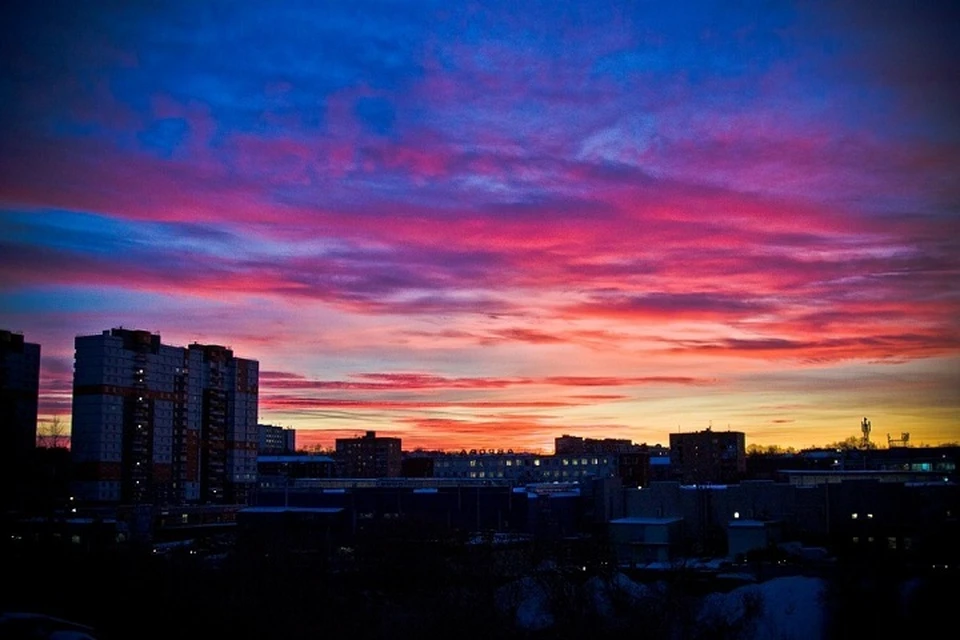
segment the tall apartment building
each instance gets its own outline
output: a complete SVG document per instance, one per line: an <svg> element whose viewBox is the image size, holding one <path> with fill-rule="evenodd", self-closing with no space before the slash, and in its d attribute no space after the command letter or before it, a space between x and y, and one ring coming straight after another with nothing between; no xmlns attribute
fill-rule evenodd
<svg viewBox="0 0 960 640"><path fill-rule="evenodd" d="M733 431L714 431L709 428L703 431L686 433L670 433L670 460L681 482L695 484L734 483L743 478L746 472L745 433Z"/></svg>
<svg viewBox="0 0 960 640"><path fill-rule="evenodd" d="M29 462L36 444L38 408L40 354L40 345L26 342L23 335L0 329L0 493L2 506L14 506L23 493L20 483L25 480Z"/></svg>
<svg viewBox="0 0 960 640"><path fill-rule="evenodd" d="M144 331L116 328L97 335L76 337L71 448L75 471L77 497L83 501L167 504L245 502L256 481L258 386L258 361L236 358L231 350L221 346L193 344L186 348L162 344L160 336Z"/></svg>
<svg viewBox="0 0 960 640"><path fill-rule="evenodd" d="M375 431L367 431L364 437L336 439L335 444L336 458L340 476L356 478L391 477L399 477L401 473L402 458L400 438L377 437Z"/></svg>

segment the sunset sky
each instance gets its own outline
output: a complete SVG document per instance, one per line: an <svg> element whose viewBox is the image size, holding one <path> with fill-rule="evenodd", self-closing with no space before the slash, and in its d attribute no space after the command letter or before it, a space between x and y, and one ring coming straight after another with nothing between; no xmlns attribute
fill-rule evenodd
<svg viewBox="0 0 960 640"><path fill-rule="evenodd" d="M960 15L941 2L497 2L350 2L36 2L7 4L0 30L0 325L42 345L41 420L69 421L74 337L120 326L154 331L168 344L215 343L260 362L260 422L297 428L300 445L322 444L367 430L403 437L404 448L508 448L550 451L561 433L667 444L669 432L728 428L746 432L747 443L803 447L858 436L861 418L871 419L876 442L907 431L918 445L960 440L960 46Z"/></svg>

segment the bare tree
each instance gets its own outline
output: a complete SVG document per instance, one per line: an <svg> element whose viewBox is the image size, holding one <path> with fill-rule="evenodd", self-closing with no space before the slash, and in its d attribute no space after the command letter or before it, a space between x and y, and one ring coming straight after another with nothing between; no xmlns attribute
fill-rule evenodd
<svg viewBox="0 0 960 640"><path fill-rule="evenodd" d="M48 421L44 421L39 425L37 437L37 447L56 449L57 448L66 448L67 439L66 428L59 416L55 416Z"/></svg>

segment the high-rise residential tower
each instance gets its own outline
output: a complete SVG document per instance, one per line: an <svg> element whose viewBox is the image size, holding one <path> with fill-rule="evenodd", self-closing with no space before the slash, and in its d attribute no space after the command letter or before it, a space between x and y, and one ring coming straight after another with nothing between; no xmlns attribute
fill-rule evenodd
<svg viewBox="0 0 960 640"><path fill-rule="evenodd" d="M116 328L97 335L77 337L73 401L72 442L77 498L92 502L143 503L166 504L244 502L256 479L258 362L235 357L230 349L221 346L193 344L186 348L162 344L159 335L144 331Z"/></svg>

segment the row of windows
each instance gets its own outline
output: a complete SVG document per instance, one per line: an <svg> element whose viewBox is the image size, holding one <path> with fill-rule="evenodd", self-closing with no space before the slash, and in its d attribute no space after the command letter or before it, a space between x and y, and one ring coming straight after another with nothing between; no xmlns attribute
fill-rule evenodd
<svg viewBox="0 0 960 640"><path fill-rule="evenodd" d="M436 473L437 477L458 478L488 479L513 478L517 475L502 471L452 471ZM536 474L537 477L545 480L567 478L582 478L596 476L596 471L588 469L580 469L576 470L539 470Z"/></svg>
<svg viewBox="0 0 960 640"><path fill-rule="evenodd" d="M886 537L886 547L891 550L895 550L899 549L904 550L909 550L912 546L912 542L911 538L904 538L898 541L897 537ZM862 537L858 536L853 536L851 540L854 544L862 544L860 543L872 544L876 542L875 536Z"/></svg>
<svg viewBox="0 0 960 640"><path fill-rule="evenodd" d="M526 459L481 458L465 460L459 459L440 459L436 461L435 468L460 468L466 466L473 468L536 466L552 467L563 466L592 466L605 465L609 464L609 458L566 458L544 457L546 458Z"/></svg>

